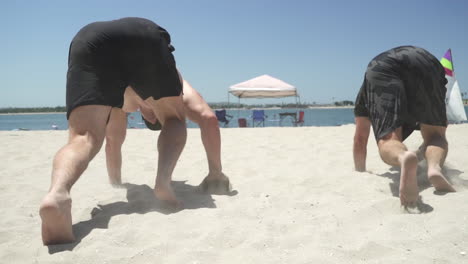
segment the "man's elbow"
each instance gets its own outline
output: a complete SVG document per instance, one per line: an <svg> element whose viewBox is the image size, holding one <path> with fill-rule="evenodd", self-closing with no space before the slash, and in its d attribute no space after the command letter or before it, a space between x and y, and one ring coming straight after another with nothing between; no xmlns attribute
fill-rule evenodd
<svg viewBox="0 0 468 264"><path fill-rule="evenodd" d="M218 121L216 116L213 112L209 111L205 111L201 116L200 124L198 124L202 127L217 127L219 126Z"/></svg>

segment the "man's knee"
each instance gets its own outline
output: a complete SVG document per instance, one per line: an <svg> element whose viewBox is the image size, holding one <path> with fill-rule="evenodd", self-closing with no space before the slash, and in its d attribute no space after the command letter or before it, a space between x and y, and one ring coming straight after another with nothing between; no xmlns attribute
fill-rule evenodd
<svg viewBox="0 0 468 264"><path fill-rule="evenodd" d="M105 141L106 139L106 146L109 145L114 146L118 146L122 145L125 140L126 134L126 129L122 130L124 131L112 131L109 133L106 132Z"/></svg>
<svg viewBox="0 0 468 264"><path fill-rule="evenodd" d="M162 128L158 141L158 150L161 144L165 145L169 144L170 145L181 146L185 145L187 136L187 132L186 125L185 121L180 120L176 118L167 119L165 124Z"/></svg>
<svg viewBox="0 0 468 264"><path fill-rule="evenodd" d="M105 148L106 152L118 150L120 150L123 143L123 140L120 140L116 138L112 137L106 137L106 143Z"/></svg>
<svg viewBox="0 0 468 264"><path fill-rule="evenodd" d="M437 146L441 147L445 149L448 148L448 143L446 139L445 135L437 134L439 133L435 133L424 137L424 144L427 146Z"/></svg>
<svg viewBox="0 0 468 264"><path fill-rule="evenodd" d="M165 125L162 126L162 131L166 131L168 130L175 131L179 133L186 134L186 122L185 120L181 120L177 118L171 118L166 120Z"/></svg>
<svg viewBox="0 0 468 264"><path fill-rule="evenodd" d="M448 144L446 138L446 128L441 126L433 126L421 124L421 133L423 138L426 145L430 145L433 142L439 142L439 144L443 144L446 145Z"/></svg>
<svg viewBox="0 0 468 264"><path fill-rule="evenodd" d="M88 132L77 134L70 136L69 144L83 148L90 153L91 157L97 154L102 146L104 140L104 136L99 136L101 135L94 134L88 131Z"/></svg>

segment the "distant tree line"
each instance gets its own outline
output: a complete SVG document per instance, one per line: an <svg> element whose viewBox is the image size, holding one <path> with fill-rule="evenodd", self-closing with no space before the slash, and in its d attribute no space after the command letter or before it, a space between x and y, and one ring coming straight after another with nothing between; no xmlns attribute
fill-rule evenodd
<svg viewBox="0 0 468 264"><path fill-rule="evenodd" d="M12 107L4 108L0 108L0 113L30 113L49 112L66 112L66 107L64 106L58 106L54 107L32 107L22 108Z"/></svg>
<svg viewBox="0 0 468 264"><path fill-rule="evenodd" d="M309 106L313 106L311 105L313 104L304 103L288 103L266 104L244 104L232 103L222 102L218 102L216 103L208 103L211 108L214 109L226 109L241 108L245 109L262 108L306 108ZM315 105L316 107L316 103L312 105Z"/></svg>
<svg viewBox="0 0 468 264"><path fill-rule="evenodd" d="M335 106L353 106L354 104L354 102L352 101L346 100L342 100L344 101L339 101L334 103Z"/></svg>

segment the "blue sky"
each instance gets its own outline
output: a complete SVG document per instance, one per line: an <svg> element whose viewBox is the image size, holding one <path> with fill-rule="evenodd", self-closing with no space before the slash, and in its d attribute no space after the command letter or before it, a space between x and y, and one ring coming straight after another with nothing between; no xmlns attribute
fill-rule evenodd
<svg viewBox="0 0 468 264"><path fill-rule="evenodd" d="M264 74L275 76L297 87L302 101L324 103L340 100L353 100L361 84L366 66L375 55L390 48L402 45L415 45L425 48L440 59L448 48L452 48L456 75L462 91L468 91L468 1L438 0L405 1L377 0L348 1L250 0L119 1L102 0L62 1L57 0L15 1L3 0L0 12L0 70L2 83L0 101L0 107L64 106L68 48L71 40L80 28L88 23L130 16L145 17L158 23L170 32L176 50L174 54L181 74L210 102L226 101L228 86ZM293 98L269 100L242 100L243 103L294 102ZM231 95L230 100L237 102Z"/></svg>

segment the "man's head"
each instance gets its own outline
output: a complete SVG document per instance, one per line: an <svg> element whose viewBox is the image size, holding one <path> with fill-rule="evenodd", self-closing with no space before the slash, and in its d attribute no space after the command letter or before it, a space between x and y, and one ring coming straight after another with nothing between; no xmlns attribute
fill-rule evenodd
<svg viewBox="0 0 468 264"><path fill-rule="evenodd" d="M160 122L158 121L157 120L155 124L153 124L145 119L145 118L142 119L144 120L146 127L147 125L147 128L154 131L158 131L162 129L162 126Z"/></svg>

